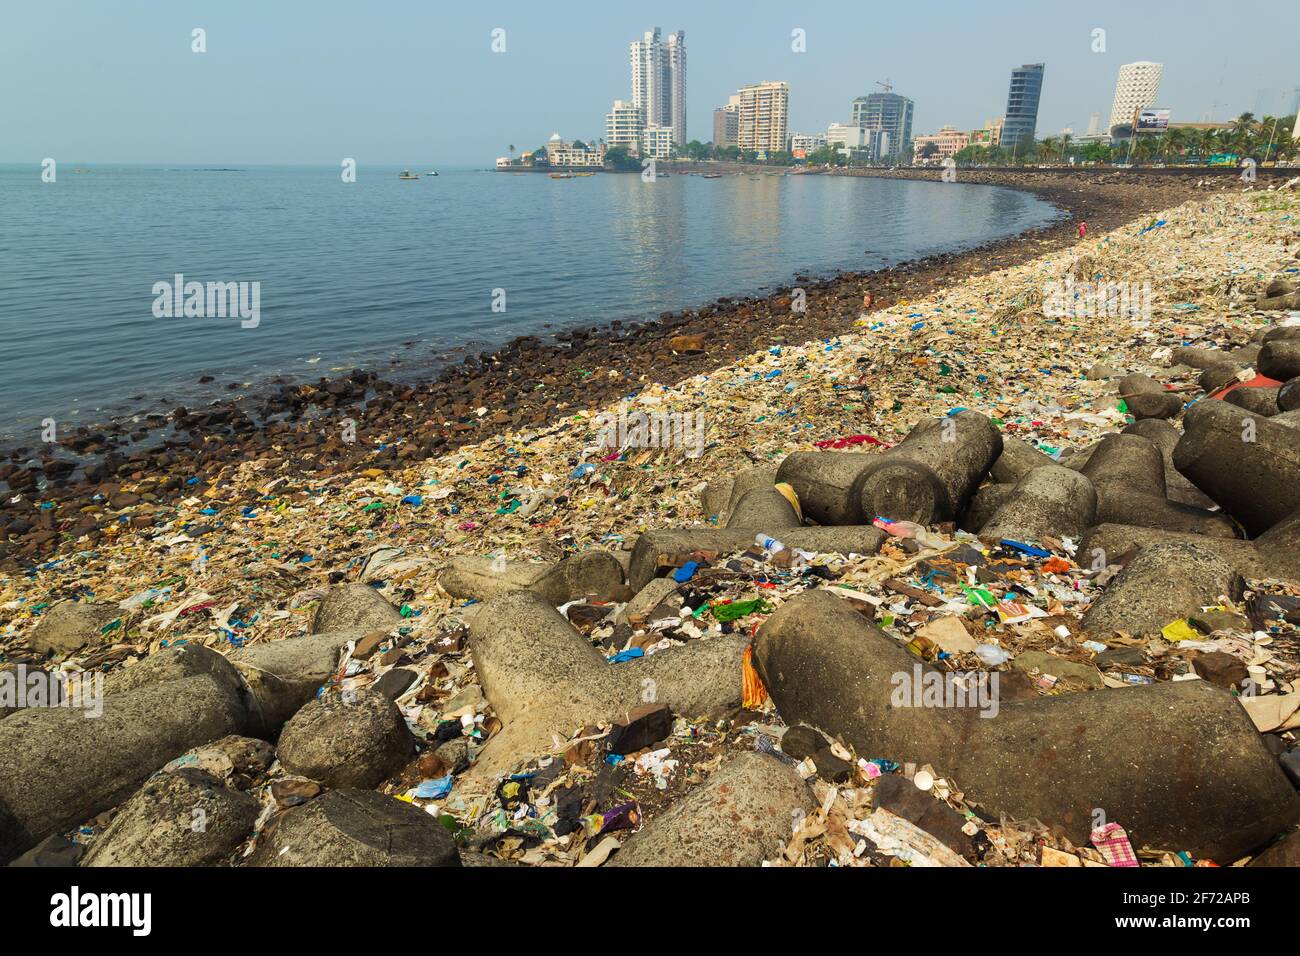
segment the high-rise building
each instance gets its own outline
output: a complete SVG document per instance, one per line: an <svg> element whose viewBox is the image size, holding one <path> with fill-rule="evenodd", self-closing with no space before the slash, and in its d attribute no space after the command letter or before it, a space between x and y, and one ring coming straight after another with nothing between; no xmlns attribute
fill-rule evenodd
<svg viewBox="0 0 1300 956"><path fill-rule="evenodd" d="M887 140L879 157L879 161L893 161L903 155L911 136L914 102L908 98L891 92L883 92L856 98L852 103L852 124L864 130L888 133Z"/></svg>
<svg viewBox="0 0 1300 956"><path fill-rule="evenodd" d="M610 113L606 114L606 129L605 140L609 147L620 146L632 152L639 151L642 141L642 134L646 126L642 109L626 101L615 99Z"/></svg>
<svg viewBox="0 0 1300 956"><path fill-rule="evenodd" d="M1032 145L1036 132L1036 125L1045 68L1044 64L1026 64L1012 71L1000 145L1014 149L1019 146Z"/></svg>
<svg viewBox="0 0 1300 956"><path fill-rule="evenodd" d="M1148 61L1140 61L1120 66L1108 128L1111 133L1118 127L1131 127L1136 112L1155 105L1163 70L1162 64Z"/></svg>
<svg viewBox="0 0 1300 956"><path fill-rule="evenodd" d="M737 146L740 96L735 95L730 97L727 105L713 110L713 144L717 147Z"/></svg>
<svg viewBox="0 0 1300 956"><path fill-rule="evenodd" d="M686 55L684 30L669 35L666 44L662 38L660 28L656 27L630 44L630 57L632 88L632 105L641 108L646 126L671 126L674 131L674 141L680 143L686 142Z"/></svg>
<svg viewBox="0 0 1300 956"><path fill-rule="evenodd" d="M760 150L775 152L785 150L787 134L789 83L765 81L743 87L739 91L739 111L737 135L737 145L743 150Z"/></svg>
<svg viewBox="0 0 1300 956"><path fill-rule="evenodd" d="M673 131L673 142L685 145L687 124L686 115L686 75L687 69L684 31L679 30L669 35L666 48L666 65L667 69L670 106L668 119Z"/></svg>

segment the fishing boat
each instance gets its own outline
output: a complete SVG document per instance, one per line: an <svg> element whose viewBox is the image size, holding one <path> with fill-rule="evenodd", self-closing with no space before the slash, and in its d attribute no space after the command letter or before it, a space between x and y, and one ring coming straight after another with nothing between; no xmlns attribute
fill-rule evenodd
<svg viewBox="0 0 1300 956"><path fill-rule="evenodd" d="M408 169L404 169L399 175L399 180L417 180L420 178L418 173L413 173Z"/></svg>
<svg viewBox="0 0 1300 956"><path fill-rule="evenodd" d="M722 178L722 174L718 173L703 173L701 178L710 179L715 179Z"/></svg>
<svg viewBox="0 0 1300 956"><path fill-rule="evenodd" d="M426 175L431 177L435 177L439 175L440 174L436 171L429 171Z"/></svg>
<svg viewBox="0 0 1300 956"><path fill-rule="evenodd" d="M574 174L565 172L553 172L548 175L553 179L570 179L574 178Z"/></svg>

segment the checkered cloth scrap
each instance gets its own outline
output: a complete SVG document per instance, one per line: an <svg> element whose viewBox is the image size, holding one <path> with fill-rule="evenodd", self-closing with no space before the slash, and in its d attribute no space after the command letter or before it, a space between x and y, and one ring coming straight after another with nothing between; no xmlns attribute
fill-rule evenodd
<svg viewBox="0 0 1300 956"><path fill-rule="evenodd" d="M1108 823L1092 831L1091 842L1102 855L1109 866L1116 867L1137 867L1139 864L1125 830L1117 823Z"/></svg>

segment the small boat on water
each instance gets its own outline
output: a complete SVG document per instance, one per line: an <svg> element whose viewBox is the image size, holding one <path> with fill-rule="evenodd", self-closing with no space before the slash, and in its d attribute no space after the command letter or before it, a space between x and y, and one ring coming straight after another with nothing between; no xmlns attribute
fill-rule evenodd
<svg viewBox="0 0 1300 956"><path fill-rule="evenodd" d="M722 178L722 174L718 173L703 173L701 178L710 179L715 179Z"/></svg>
<svg viewBox="0 0 1300 956"><path fill-rule="evenodd" d="M558 172L553 172L548 175L553 179L570 179L574 178L574 173Z"/></svg>
<svg viewBox="0 0 1300 956"><path fill-rule="evenodd" d="M404 169L399 175L399 180L417 180L420 178L418 173L413 173L408 169Z"/></svg>
<svg viewBox="0 0 1300 956"><path fill-rule="evenodd" d="M439 175L440 174L436 171L429 171L426 175L431 177L435 177Z"/></svg>

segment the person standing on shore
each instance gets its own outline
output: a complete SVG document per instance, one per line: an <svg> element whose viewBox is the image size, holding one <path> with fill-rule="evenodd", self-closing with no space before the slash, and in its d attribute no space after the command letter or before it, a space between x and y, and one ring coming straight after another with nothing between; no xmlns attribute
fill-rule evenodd
<svg viewBox="0 0 1300 956"><path fill-rule="evenodd" d="M1087 224L1086 220L1081 220L1078 229L1078 235L1080 240L1083 240L1086 236L1087 228Z"/></svg>

